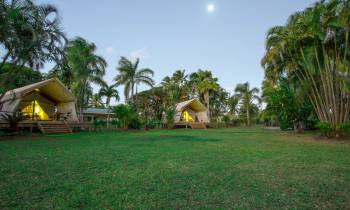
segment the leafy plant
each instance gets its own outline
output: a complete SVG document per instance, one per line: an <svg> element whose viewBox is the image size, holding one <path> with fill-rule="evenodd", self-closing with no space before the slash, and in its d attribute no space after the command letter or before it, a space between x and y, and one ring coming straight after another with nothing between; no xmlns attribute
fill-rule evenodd
<svg viewBox="0 0 350 210"><path fill-rule="evenodd" d="M133 127L137 127L139 126L139 122L138 117L136 111L132 106L123 104L121 104L114 107L114 110L113 110L120 123L121 127L124 129L128 129L130 125Z"/></svg>
<svg viewBox="0 0 350 210"><path fill-rule="evenodd" d="M341 127L339 127L342 132L346 135L350 135L350 123L344 123L339 126Z"/></svg>
<svg viewBox="0 0 350 210"><path fill-rule="evenodd" d="M167 108L166 111L167 126L168 128L172 128L174 125L174 118L176 111L174 106L171 106Z"/></svg>
<svg viewBox="0 0 350 210"><path fill-rule="evenodd" d="M319 122L319 124L318 122L316 126L322 133L322 134L328 137L330 137L332 135L333 129L331 124L327 122Z"/></svg>
<svg viewBox="0 0 350 210"><path fill-rule="evenodd" d="M22 119L21 115L18 113L0 113L0 119L3 121L7 122L9 126L10 131L17 131L19 130L18 125L18 124Z"/></svg>
<svg viewBox="0 0 350 210"><path fill-rule="evenodd" d="M107 126L107 122L104 120L98 119L94 119L93 124L95 131L98 131L96 130L101 129Z"/></svg>

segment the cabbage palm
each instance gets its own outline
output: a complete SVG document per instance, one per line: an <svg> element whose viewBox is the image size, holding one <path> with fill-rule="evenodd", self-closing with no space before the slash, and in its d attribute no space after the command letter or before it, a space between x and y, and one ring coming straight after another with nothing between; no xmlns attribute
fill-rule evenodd
<svg viewBox="0 0 350 210"><path fill-rule="evenodd" d="M6 50L2 63L0 65L0 70L4 64L10 60L15 64L21 66L27 65L35 69L41 68L46 61L50 61L57 62L63 55L63 49L66 39L64 34L61 29L57 8L49 4L35 5L32 1L20 0L8 1L2 0L0 12L0 42Z"/></svg>
<svg viewBox="0 0 350 210"><path fill-rule="evenodd" d="M106 61L101 57L95 54L96 46L92 43L87 42L85 39L79 37L71 41L70 41L66 49L67 61L68 67L72 70L74 79L73 86L73 91L77 98L77 104L79 108L80 112L80 120L83 120L83 114L82 110L87 104L86 95L87 91L86 87L89 87L91 83L99 85L104 84L103 79L102 79L105 74L105 69L107 65Z"/></svg>
<svg viewBox="0 0 350 210"><path fill-rule="evenodd" d="M113 98L117 101L121 100L120 99L118 91L115 89L116 85L111 85L109 86L106 84L102 86L99 92L99 95L103 97L106 97L106 101L105 103L107 108L110 108L110 100Z"/></svg>
<svg viewBox="0 0 350 210"><path fill-rule="evenodd" d="M246 125L249 126L250 126L250 111L253 104L255 100L260 102L260 98L257 94L259 93L259 89L255 88L250 89L250 86L248 82L245 83L237 85L235 89L236 94L234 96L240 99L241 107L246 113Z"/></svg>
<svg viewBox="0 0 350 210"><path fill-rule="evenodd" d="M89 106L93 107L94 108L99 108L103 107L103 104L101 96L99 93L96 93L92 95L89 99Z"/></svg>
<svg viewBox="0 0 350 210"><path fill-rule="evenodd" d="M196 72L191 74L190 77L191 82L199 95L203 96L205 103L206 103L208 116L210 117L210 92L217 91L218 91L220 87L218 83L218 79L214 77L213 76L211 71L207 70L201 70L201 69Z"/></svg>
<svg viewBox="0 0 350 210"><path fill-rule="evenodd" d="M170 105L180 101L181 99L188 98L188 94L187 81L188 75L185 74L185 70L178 70L173 73L172 77L167 76L163 79L161 84L166 92L168 93L170 101Z"/></svg>
<svg viewBox="0 0 350 210"><path fill-rule="evenodd" d="M140 60L138 59L134 63L126 58L122 56L119 62L119 66L117 68L119 74L114 78L115 81L117 85L124 85L124 95L126 100L129 100L131 98L132 102L135 92L135 88L137 91L137 85L144 84L152 87L155 83L153 79L152 78L154 75L154 71L148 68L138 69Z"/></svg>
<svg viewBox="0 0 350 210"><path fill-rule="evenodd" d="M231 96L227 101L228 110L229 114L232 114L230 115L235 116L238 112L239 98L235 96Z"/></svg>

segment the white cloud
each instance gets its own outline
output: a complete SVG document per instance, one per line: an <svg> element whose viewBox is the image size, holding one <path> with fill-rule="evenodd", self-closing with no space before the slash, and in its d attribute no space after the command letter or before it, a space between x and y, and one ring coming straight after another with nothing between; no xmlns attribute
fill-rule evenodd
<svg viewBox="0 0 350 210"><path fill-rule="evenodd" d="M137 57L138 58L142 60L147 59L151 56L150 55L147 47L143 47L145 48L138 49L131 52L129 56L129 59L133 61L133 62L136 61Z"/></svg>
<svg viewBox="0 0 350 210"><path fill-rule="evenodd" d="M105 51L106 51L107 54L113 54L115 51L116 50L112 47L107 47Z"/></svg>

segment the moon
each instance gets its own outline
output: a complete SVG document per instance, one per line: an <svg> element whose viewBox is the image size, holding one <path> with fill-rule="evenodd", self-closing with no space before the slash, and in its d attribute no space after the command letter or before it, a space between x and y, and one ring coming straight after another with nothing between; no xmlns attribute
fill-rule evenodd
<svg viewBox="0 0 350 210"><path fill-rule="evenodd" d="M210 13L214 11L215 8L213 4L209 4L207 7L208 12L210 12Z"/></svg>

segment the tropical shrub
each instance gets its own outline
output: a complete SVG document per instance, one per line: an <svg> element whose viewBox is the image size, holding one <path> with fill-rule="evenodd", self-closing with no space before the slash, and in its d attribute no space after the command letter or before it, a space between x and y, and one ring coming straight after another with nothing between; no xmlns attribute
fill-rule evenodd
<svg viewBox="0 0 350 210"><path fill-rule="evenodd" d="M174 118L176 111L175 107L173 106L171 106L167 108L166 111L167 126L168 128L172 128L174 125Z"/></svg>
<svg viewBox="0 0 350 210"><path fill-rule="evenodd" d="M324 136L330 137L332 134L333 130L332 125L328 122L318 122L316 126L319 130L320 128L320 130Z"/></svg>
<svg viewBox="0 0 350 210"><path fill-rule="evenodd" d="M112 125L116 128L120 128L121 124L120 126L120 121L115 119L114 118L111 122Z"/></svg>
<svg viewBox="0 0 350 210"><path fill-rule="evenodd" d="M350 135L350 123L344 123L340 125L340 130L346 135Z"/></svg>
<svg viewBox="0 0 350 210"><path fill-rule="evenodd" d="M93 124L95 132L96 131L103 128L106 128L107 124L108 123L104 120L100 119L94 119Z"/></svg>
<svg viewBox="0 0 350 210"><path fill-rule="evenodd" d="M9 126L9 130L13 132L17 131L19 130L18 125L18 124L22 119L21 115L18 113L0 113L0 119L3 121L7 122Z"/></svg>
<svg viewBox="0 0 350 210"><path fill-rule="evenodd" d="M136 111L132 106L123 104L121 104L116 106L115 105L114 110L113 110L117 117L120 124L123 129L128 129L131 125L131 128L141 128L141 124L139 119L138 118Z"/></svg>

